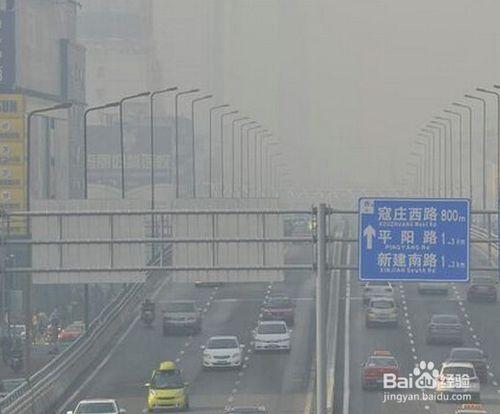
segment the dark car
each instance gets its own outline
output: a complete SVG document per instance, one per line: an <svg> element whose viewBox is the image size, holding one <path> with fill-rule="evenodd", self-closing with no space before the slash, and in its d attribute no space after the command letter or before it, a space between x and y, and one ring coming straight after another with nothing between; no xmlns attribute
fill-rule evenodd
<svg viewBox="0 0 500 414"><path fill-rule="evenodd" d="M485 385L488 381L488 376L486 356L482 350L478 348L453 348L451 351L447 362L467 362L472 364L481 383Z"/></svg>
<svg viewBox="0 0 500 414"><path fill-rule="evenodd" d="M286 322L288 326L292 326L294 324L295 316L295 306L291 299L285 296L278 296L274 297L271 297L264 305L262 309L262 320L281 320Z"/></svg>
<svg viewBox="0 0 500 414"><path fill-rule="evenodd" d="M441 343L463 345L463 327L457 315L443 314L434 314L431 318L427 331L427 338L426 340L427 344Z"/></svg>
<svg viewBox="0 0 500 414"><path fill-rule="evenodd" d="M186 332L197 333L201 332L202 326L202 321L201 314L195 302L189 301L178 301L167 303L163 314L163 334L165 337L168 333L177 331Z"/></svg>
<svg viewBox="0 0 500 414"><path fill-rule="evenodd" d="M497 302L497 281L494 277L486 276L474 276L472 279L467 291L467 300L471 302L477 301L478 302Z"/></svg>

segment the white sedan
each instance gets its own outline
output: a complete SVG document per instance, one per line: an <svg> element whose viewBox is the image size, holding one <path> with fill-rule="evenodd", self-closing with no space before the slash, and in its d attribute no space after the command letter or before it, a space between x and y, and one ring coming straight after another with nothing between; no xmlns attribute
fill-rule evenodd
<svg viewBox="0 0 500 414"><path fill-rule="evenodd" d="M282 350L288 352L291 350L291 330L289 329L284 321L261 321L253 333L253 342L255 351L276 350Z"/></svg>
<svg viewBox="0 0 500 414"><path fill-rule="evenodd" d="M86 400L80 401L74 411L68 411L67 414L90 414L88 413L97 414L121 414L127 411L118 407L116 400L110 399L90 399Z"/></svg>
<svg viewBox="0 0 500 414"><path fill-rule="evenodd" d="M209 339L206 346L202 346L203 352L203 368L217 368L219 367L241 368L242 364L242 357L244 345L240 344L238 338L235 336L214 336Z"/></svg>

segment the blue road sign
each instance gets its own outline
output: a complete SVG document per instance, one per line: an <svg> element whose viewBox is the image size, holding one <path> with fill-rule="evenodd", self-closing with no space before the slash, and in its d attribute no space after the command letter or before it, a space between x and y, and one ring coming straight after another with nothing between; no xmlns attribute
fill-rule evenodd
<svg viewBox="0 0 500 414"><path fill-rule="evenodd" d="M469 228L470 206L469 199L407 199L385 198L359 198L359 278L363 281L469 281Z"/></svg>

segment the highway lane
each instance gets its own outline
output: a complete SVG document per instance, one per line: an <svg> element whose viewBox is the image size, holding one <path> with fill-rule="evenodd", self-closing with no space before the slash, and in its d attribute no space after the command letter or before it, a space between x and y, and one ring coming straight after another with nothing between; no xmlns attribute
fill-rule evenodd
<svg viewBox="0 0 500 414"><path fill-rule="evenodd" d="M115 398L131 413L140 413L145 409L146 395L144 383L148 381L152 370L163 360L176 360L183 371L186 381L190 382L191 412L220 413L229 403L257 403L274 407L272 412L303 412L307 387L307 374L311 363L313 344L312 330L313 322L313 280L300 272L289 272L285 283L226 284L219 289L196 289L192 285L174 284L159 291L157 301L161 302L176 299L192 299L207 307L202 334L193 337L175 336L163 338L158 320L154 329L150 330L139 324L133 327L123 342L91 383L76 396L64 409L72 409L77 401L84 398L106 397ZM254 355L251 351L250 333L257 323L261 306L266 296L274 293L285 293L297 299L297 319L292 339L292 352L288 354L262 354ZM201 347L209 337L218 334L237 334L247 346L245 367L240 371L203 371L201 365ZM304 257L310 258L310 252L305 252Z"/></svg>
<svg viewBox="0 0 500 414"><path fill-rule="evenodd" d="M385 328L367 329L364 325L364 311L361 300L362 286L357 280L357 276L354 272L350 277L351 299L350 395L350 413L379 413L383 414L406 413L410 414L424 412L439 414L453 414L456 408L456 404L441 404L425 401L409 401L403 404L383 402L383 392L361 391L361 364L374 349L388 349L395 355L402 367L402 374L409 373L413 368L415 362L426 361L439 365L447 358L452 345L427 345L425 339L428 321L433 313L455 313L464 320L465 332L465 346L478 346L486 351L490 358L490 383L482 387L482 400L491 413L500 413L500 392L499 387L500 369L500 313L499 304L487 304L467 303L466 298L466 284L453 284L447 297L422 295L418 293L417 285L413 283L396 284L396 294L401 308L400 329ZM473 266L487 266L487 260L483 252L474 247L472 257ZM356 263L356 255L354 251L351 263Z"/></svg>

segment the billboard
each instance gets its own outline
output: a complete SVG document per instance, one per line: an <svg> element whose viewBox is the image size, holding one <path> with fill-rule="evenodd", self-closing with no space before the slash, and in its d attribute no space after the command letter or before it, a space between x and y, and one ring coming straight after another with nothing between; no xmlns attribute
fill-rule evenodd
<svg viewBox="0 0 500 414"><path fill-rule="evenodd" d="M13 89L15 82L16 57L15 42L15 17L14 0L8 0L0 4L0 90L6 92L10 91Z"/></svg>
<svg viewBox="0 0 500 414"><path fill-rule="evenodd" d="M0 207L6 210L15 211L24 210L26 207L26 184L25 127L24 123L25 109L24 99L22 95L4 94L0 94ZM18 218L9 224L9 235L25 235L27 231L26 223L24 219Z"/></svg>

